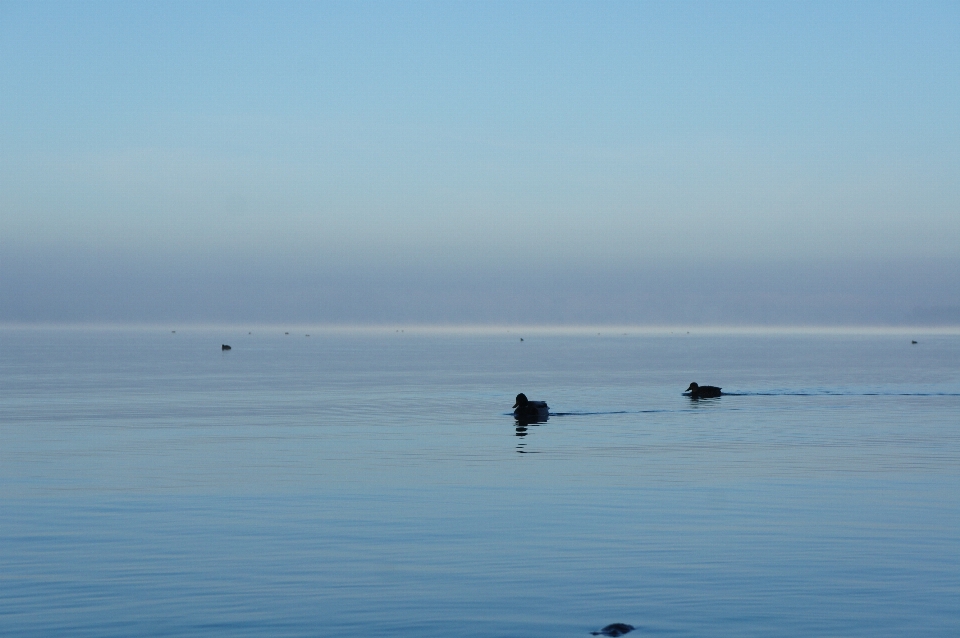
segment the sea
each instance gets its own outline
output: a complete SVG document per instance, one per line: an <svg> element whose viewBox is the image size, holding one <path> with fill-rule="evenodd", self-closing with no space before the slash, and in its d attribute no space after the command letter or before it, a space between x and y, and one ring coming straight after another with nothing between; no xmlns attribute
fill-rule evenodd
<svg viewBox="0 0 960 638"><path fill-rule="evenodd" d="M7 326L0 329L0 636L205 636L586 637L612 623L631 624L633 637L960 636L960 331L639 329L226 326ZM519 392L549 403L551 416L543 423L517 423L510 408ZM691 382L724 388L720 398L693 400L681 394Z"/></svg>

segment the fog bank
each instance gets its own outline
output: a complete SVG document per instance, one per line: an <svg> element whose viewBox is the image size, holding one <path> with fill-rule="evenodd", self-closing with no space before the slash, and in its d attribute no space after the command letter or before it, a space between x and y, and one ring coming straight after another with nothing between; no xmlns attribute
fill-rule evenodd
<svg viewBox="0 0 960 638"><path fill-rule="evenodd" d="M759 263L641 264L605 268L526 263L519 259L493 266L412 263L323 264L273 258L208 257L147 259L130 254L76 253L55 257L6 252L0 261L0 322L222 322L524 324L788 325L960 325L960 262L933 260L926 262L836 262L815 264Z"/></svg>

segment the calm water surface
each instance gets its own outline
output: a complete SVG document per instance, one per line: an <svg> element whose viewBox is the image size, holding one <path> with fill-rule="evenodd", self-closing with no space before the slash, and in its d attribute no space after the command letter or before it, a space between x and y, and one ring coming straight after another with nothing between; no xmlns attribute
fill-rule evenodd
<svg viewBox="0 0 960 638"><path fill-rule="evenodd" d="M960 636L960 338L838 335L774 336L564 336L361 334L216 331L17 329L0 329L0 634L30 636L582 636L614 621L637 626L632 636ZM545 424L517 427L509 409L519 391L550 404L554 416ZM694 402L680 395L691 381L721 386L733 396Z"/></svg>

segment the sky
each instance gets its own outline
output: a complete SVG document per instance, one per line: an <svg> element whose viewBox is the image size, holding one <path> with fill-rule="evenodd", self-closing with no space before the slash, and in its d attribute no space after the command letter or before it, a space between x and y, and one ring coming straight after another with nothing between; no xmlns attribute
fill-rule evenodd
<svg viewBox="0 0 960 638"><path fill-rule="evenodd" d="M203 322L869 325L960 325L960 4L953 2L682 2L263 2L18 2L0 1L0 322Z"/></svg>

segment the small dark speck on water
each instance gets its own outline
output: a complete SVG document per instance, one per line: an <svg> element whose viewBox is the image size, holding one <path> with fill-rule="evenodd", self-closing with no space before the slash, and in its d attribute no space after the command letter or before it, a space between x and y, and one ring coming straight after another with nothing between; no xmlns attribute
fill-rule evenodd
<svg viewBox="0 0 960 638"><path fill-rule="evenodd" d="M222 348L221 346L222 351L226 351L231 350L231 346L230 346L226 344L222 344Z"/></svg>
<svg viewBox="0 0 960 638"><path fill-rule="evenodd" d="M916 340L912 340L911 342L914 346L915 345L918 343Z"/></svg>
<svg viewBox="0 0 960 638"><path fill-rule="evenodd" d="M289 332L286 332L283 334L288 335L289 335Z"/></svg>
<svg viewBox="0 0 960 638"><path fill-rule="evenodd" d="M525 340L521 337L520 340L522 342Z"/></svg>

